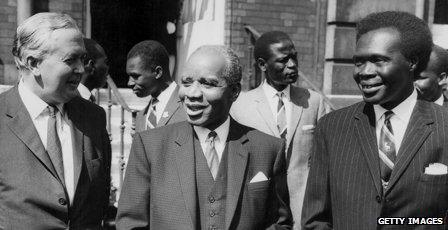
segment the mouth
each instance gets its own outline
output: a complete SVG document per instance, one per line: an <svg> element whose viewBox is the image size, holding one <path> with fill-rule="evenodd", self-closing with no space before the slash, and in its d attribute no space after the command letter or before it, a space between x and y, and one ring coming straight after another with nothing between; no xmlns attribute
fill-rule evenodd
<svg viewBox="0 0 448 230"><path fill-rule="evenodd" d="M74 78L76 79L71 79L67 81L67 84L70 86L75 88L78 87L79 84L81 79L79 78Z"/></svg>
<svg viewBox="0 0 448 230"><path fill-rule="evenodd" d="M198 116L202 114L204 109L207 107L207 106L195 104L187 104L187 103L185 104L186 112L187 114L192 117Z"/></svg>
<svg viewBox="0 0 448 230"><path fill-rule="evenodd" d="M367 94L372 93L377 91L382 87L385 85L382 83L360 83L359 85L362 91Z"/></svg>
<svg viewBox="0 0 448 230"><path fill-rule="evenodd" d="M298 77L298 73L295 72L293 73L286 74L286 77L290 79L294 79Z"/></svg>

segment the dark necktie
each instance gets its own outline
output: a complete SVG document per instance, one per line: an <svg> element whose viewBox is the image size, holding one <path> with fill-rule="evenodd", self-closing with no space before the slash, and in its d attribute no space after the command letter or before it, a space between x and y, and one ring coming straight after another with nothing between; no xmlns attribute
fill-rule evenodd
<svg viewBox="0 0 448 230"><path fill-rule="evenodd" d="M217 135L216 131L211 131L208 135L207 139L206 140L207 145L205 154L210 171L213 177L213 179L216 179L217 173L218 175L219 165L219 158L217 152L215 148L215 139Z"/></svg>
<svg viewBox="0 0 448 230"><path fill-rule="evenodd" d="M97 102L96 101L95 97L92 95L90 95L89 100L90 101L93 103Z"/></svg>
<svg viewBox="0 0 448 230"><path fill-rule="evenodd" d="M148 126L151 130L152 129L156 127L157 127L156 107L156 105L157 101L158 103L158 99L156 98L152 98L150 102L150 105L148 109Z"/></svg>
<svg viewBox="0 0 448 230"><path fill-rule="evenodd" d="M65 185L63 160L61 145L57 132L57 116L58 110L56 106L48 106L49 115L47 129L47 151L50 158L61 182Z"/></svg>
<svg viewBox="0 0 448 230"><path fill-rule="evenodd" d="M286 138L287 128L286 115L285 106L282 99L284 95L283 92L277 92L276 94L278 98L277 115L277 127L279 131L280 135L280 137L284 139Z"/></svg>
<svg viewBox="0 0 448 230"><path fill-rule="evenodd" d="M380 133L379 148L380 161L381 177L383 182L383 186L387 186L393 169L396 161L396 149L394 140L393 131L391 124L390 119L394 114L391 110L384 113L385 118L384 120L384 124L381 129Z"/></svg>

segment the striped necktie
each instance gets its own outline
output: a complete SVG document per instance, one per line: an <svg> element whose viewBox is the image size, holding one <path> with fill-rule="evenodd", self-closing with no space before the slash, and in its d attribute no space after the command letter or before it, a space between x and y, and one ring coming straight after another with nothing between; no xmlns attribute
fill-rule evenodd
<svg viewBox="0 0 448 230"><path fill-rule="evenodd" d="M150 102L150 104L148 109L148 113L147 126L150 128L148 129L152 129L156 127L157 127L156 107L156 105L157 101L158 103L158 99L156 98L152 98Z"/></svg>
<svg viewBox="0 0 448 230"><path fill-rule="evenodd" d="M277 92L276 94L278 98L277 115L277 127L279 131L280 135L280 137L284 139L286 138L287 128L286 115L285 106L282 99L285 96L283 92Z"/></svg>
<svg viewBox="0 0 448 230"><path fill-rule="evenodd" d="M63 161L61 143L57 133L57 115L58 111L57 107L51 105L47 107L48 109L49 115L47 127L47 152L49 156L61 182L65 185Z"/></svg>
<svg viewBox="0 0 448 230"><path fill-rule="evenodd" d="M380 132L379 147L380 164L381 174L381 178L383 182L383 186L387 187L387 182L388 184L393 169L396 161L396 150L392 127L391 125L390 118L395 114L391 111L386 111L384 114L385 117L383 125Z"/></svg>
<svg viewBox="0 0 448 230"><path fill-rule="evenodd" d="M206 140L207 145L206 149L205 154L210 171L213 177L213 179L216 179L218 173L219 167L219 159L215 146L215 140L217 136L217 134L215 131L211 131L208 135L208 136Z"/></svg>

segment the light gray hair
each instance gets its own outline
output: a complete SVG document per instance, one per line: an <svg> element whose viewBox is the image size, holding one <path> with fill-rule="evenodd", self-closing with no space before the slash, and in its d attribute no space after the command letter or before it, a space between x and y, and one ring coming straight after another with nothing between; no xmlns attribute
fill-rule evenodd
<svg viewBox="0 0 448 230"><path fill-rule="evenodd" d="M221 76L225 79L228 85L240 84L242 77L242 68L238 57L232 49L226 46L222 45L205 45L200 47L193 52L190 57L198 53L217 54L223 56L225 60L225 64L224 68L221 72Z"/></svg>
<svg viewBox="0 0 448 230"><path fill-rule="evenodd" d="M32 16L27 19L17 28L14 40L12 51L16 65L19 70L28 69L27 58L31 56L36 58L39 60L43 59L49 50L47 42L54 31L60 29L76 29L81 33L76 23L76 21L66 14L50 12L46 12L44 13L39 13Z"/></svg>

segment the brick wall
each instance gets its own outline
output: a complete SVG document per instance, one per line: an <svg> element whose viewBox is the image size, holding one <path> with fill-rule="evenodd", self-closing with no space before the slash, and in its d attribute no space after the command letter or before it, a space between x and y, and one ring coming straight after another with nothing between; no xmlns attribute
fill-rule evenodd
<svg viewBox="0 0 448 230"><path fill-rule="evenodd" d="M227 0L226 5L226 22L225 27L226 33L226 44L236 51L240 57L243 67L243 89L246 90L253 87L250 82L250 66L253 62L249 47L250 39L244 30L244 26L249 25L261 33L274 30L279 30L287 33L293 41L298 52L299 68L318 88L322 88L325 45L326 19L326 1L318 0L284 0L280 1L262 0ZM303 82L303 79L299 79L299 84L305 87L310 87Z"/></svg>
<svg viewBox="0 0 448 230"><path fill-rule="evenodd" d="M84 7L84 3L83 5L84 0L49 0L49 12L54 12L65 13L69 15L74 19L76 20L78 25L80 29L84 32L85 18Z"/></svg>

